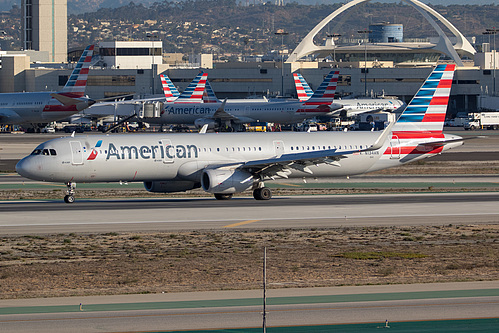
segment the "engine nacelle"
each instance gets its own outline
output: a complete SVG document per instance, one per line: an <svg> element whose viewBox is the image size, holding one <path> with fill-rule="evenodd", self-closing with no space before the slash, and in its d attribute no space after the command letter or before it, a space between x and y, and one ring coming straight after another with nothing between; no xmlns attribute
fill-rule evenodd
<svg viewBox="0 0 499 333"><path fill-rule="evenodd" d="M198 182L186 181L145 181L144 184L145 189L150 192L166 193L179 192L183 192L200 187L200 184Z"/></svg>
<svg viewBox="0 0 499 333"><path fill-rule="evenodd" d="M228 194L239 193L251 188L254 183L254 177L248 172L238 170L222 169L207 169L203 171L201 178L201 185L204 191L211 193Z"/></svg>
<svg viewBox="0 0 499 333"><path fill-rule="evenodd" d="M206 124L208 124L208 128L210 129L214 129L216 126L216 121L212 119L204 118L199 118L194 121L194 126L195 124L196 128L201 128Z"/></svg>

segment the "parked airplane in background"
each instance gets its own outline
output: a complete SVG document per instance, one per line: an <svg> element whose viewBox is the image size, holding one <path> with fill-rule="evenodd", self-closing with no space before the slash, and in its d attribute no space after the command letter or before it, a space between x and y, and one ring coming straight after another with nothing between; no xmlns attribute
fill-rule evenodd
<svg viewBox="0 0 499 333"><path fill-rule="evenodd" d="M393 112L406 104L399 99L389 98L362 98L358 99L336 99L334 102L343 106L335 111L334 115L340 115L344 117L351 117L361 113L380 111L386 111ZM294 81L299 101L305 101L309 99L313 91L300 73L293 73Z"/></svg>
<svg viewBox="0 0 499 333"><path fill-rule="evenodd" d="M463 143L462 137L442 133L451 88L455 65L438 65L433 71L396 122L392 123L382 132L281 132L259 133L217 133L177 134L103 135L59 138L40 144L32 153L17 164L16 169L21 176L36 180L66 183L68 189L65 202L74 202L75 182L143 182L148 191L166 193L184 191L200 187L207 192L214 194L216 199L229 199L236 193L252 189L255 199L266 200L271 198L271 190L264 186L264 181L276 178L350 176L397 166L438 154Z"/></svg>
<svg viewBox="0 0 499 333"><path fill-rule="evenodd" d="M203 78L203 73L200 73L189 85L187 89L181 94L179 92L167 75L160 74L160 77L164 93L164 97L157 97L138 99L103 102L97 103L86 109L81 112L82 117L101 118L113 116L115 121L122 117L129 117L135 115L142 117L144 112L148 112L144 109L158 109L157 115L159 116L164 104L170 102L174 102L179 99L185 102L192 100L192 96L195 91L198 91L197 85L201 85L204 89L207 73ZM194 100L200 103L202 102L202 95Z"/></svg>
<svg viewBox="0 0 499 333"><path fill-rule="evenodd" d="M64 88L59 93L49 92L33 92L11 93L4 93L0 94L0 124L26 124L32 127L38 128L47 123L68 117L92 105L95 101L83 97L84 95L90 65L94 48L94 45L90 45L84 51L68 80Z"/></svg>
<svg viewBox="0 0 499 333"><path fill-rule="evenodd" d="M306 102L284 100L272 102L270 101L250 103L244 101L229 103L227 101L221 102L213 96L211 86L206 84L196 87L197 97L202 96L209 103L192 103L180 101L180 97L174 103L167 103L160 117L144 118L145 122L160 124L193 124L200 128L206 124L211 128L225 128L232 129L243 124L257 121L284 124L296 123L313 117L329 115L340 106L333 103L334 93L337 83L337 75L335 79L335 71L331 71L315 93ZM206 91L206 87L211 91L210 96Z"/></svg>

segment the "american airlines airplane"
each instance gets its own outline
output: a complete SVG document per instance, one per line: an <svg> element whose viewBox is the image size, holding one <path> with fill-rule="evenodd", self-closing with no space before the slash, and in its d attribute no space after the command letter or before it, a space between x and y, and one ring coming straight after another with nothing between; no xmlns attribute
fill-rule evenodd
<svg viewBox="0 0 499 333"><path fill-rule="evenodd" d="M168 76L161 74L160 76L162 87L163 87L164 97L156 97L137 99L118 101L100 102L95 104L84 110L80 113L82 117L99 118L103 118L113 116L116 118L121 117L128 117L141 114L139 113L150 106L154 108L162 108L164 102L172 102L180 98L189 98L190 96L181 95ZM196 80L199 81L202 75L198 75L189 86L195 85Z"/></svg>
<svg viewBox="0 0 499 333"><path fill-rule="evenodd" d="M406 105L405 103L398 99L390 98L362 98L360 99L336 99L334 103L340 104L341 108L335 110L334 115L340 115L346 117L351 117L362 113L378 111L387 111L392 112ZM294 81L299 101L306 101L313 95L313 91L300 73L293 73Z"/></svg>
<svg viewBox="0 0 499 333"><path fill-rule="evenodd" d="M41 144L28 156L17 163L16 170L22 176L35 180L66 183L68 189L64 202L74 202L75 186L77 182L143 182L147 191L165 193L180 192L200 187L220 200L230 199L233 194L252 189L255 200L267 200L271 198L271 190L264 186L264 181L277 178L350 176L402 165L441 153L449 149L462 145L464 138L442 133L451 87L455 65L437 65L397 121L391 124L382 132L282 132L260 133L205 133L206 125L199 134L154 134L83 136L54 139Z"/></svg>
<svg viewBox="0 0 499 333"><path fill-rule="evenodd" d="M283 124L292 124L314 117L328 115L341 106L333 103L337 82L337 72L331 71L326 77L315 93L306 101L275 101L249 102L245 101L233 102L214 100L211 87L206 80L197 85L191 99L200 98L204 103L193 103L189 100L177 100L171 103L167 103L160 117L144 118L146 122L158 124L194 124L200 129L206 124L211 128L227 128L232 129L243 124L257 121L266 122L273 122ZM208 96L207 88L211 92Z"/></svg>
<svg viewBox="0 0 499 333"><path fill-rule="evenodd" d="M86 108L95 103L95 101L84 97L89 68L91 62L94 45L90 45L84 51L68 80L64 88L59 93L49 92L34 92L12 93L4 93L0 94L0 124L26 124L32 127L37 128L47 123L68 117Z"/></svg>

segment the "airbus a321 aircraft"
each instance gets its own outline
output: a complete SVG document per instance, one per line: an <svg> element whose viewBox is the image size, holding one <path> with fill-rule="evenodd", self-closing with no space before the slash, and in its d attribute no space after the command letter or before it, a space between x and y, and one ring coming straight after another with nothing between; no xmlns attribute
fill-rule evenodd
<svg viewBox="0 0 499 333"><path fill-rule="evenodd" d="M199 128L206 124L211 128L219 128L228 127L232 128L236 125L257 121L266 122L273 122L283 124L290 124L300 122L307 119L319 116L326 116L341 106L333 103L337 82L337 72L331 71L313 95L306 101L284 101L272 102L268 101L256 102L231 102L206 99L208 94L205 90L206 86L206 80L196 87L197 94L193 94L193 98L200 97L204 103L186 101L178 99L171 103L166 103L160 118L144 118L146 122L160 124L194 124ZM208 91L212 86L208 85Z"/></svg>
<svg viewBox="0 0 499 333"><path fill-rule="evenodd" d="M4 93L0 94L0 124L28 124L33 127L39 127L44 124L68 117L86 108L95 103L96 101L83 97L87 81L88 73L94 48L94 45L90 45L85 49L62 91L57 93L51 92L34 92L12 93Z"/></svg>
<svg viewBox="0 0 499 333"><path fill-rule="evenodd" d="M398 99L392 98L362 98L358 99L355 99L336 99L334 103L341 105L341 107L334 111L334 115L340 115L346 117L352 117L362 113L378 111L385 111L392 112L406 105L404 102ZM301 74L297 73L293 73L294 81L299 101L306 101L312 96L313 92L312 90ZM339 71L337 76L339 78Z"/></svg>
<svg viewBox="0 0 499 333"><path fill-rule="evenodd" d="M214 194L216 199L230 199L233 194L252 189L256 200L266 200L271 198L271 192L264 184L264 180L293 177L350 176L397 166L435 155L463 144L462 137L442 133L455 65L438 65L433 71L397 121L391 124L382 132L281 132L259 133L219 133L173 134L107 135L58 138L41 144L28 156L19 161L15 169L22 176L36 180L66 183L68 189L65 202L74 202L75 182L143 182L147 191L167 193L184 191L200 187L207 192Z"/></svg>

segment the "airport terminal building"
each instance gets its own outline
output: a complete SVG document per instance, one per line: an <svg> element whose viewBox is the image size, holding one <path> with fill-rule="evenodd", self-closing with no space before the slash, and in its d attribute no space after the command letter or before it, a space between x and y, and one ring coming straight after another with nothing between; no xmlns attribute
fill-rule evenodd
<svg viewBox="0 0 499 333"><path fill-rule="evenodd" d="M338 67L340 76L336 93L343 98L350 96L396 96L408 103L437 62L450 62L458 64L453 83L448 112L449 117L460 112L471 112L483 109L499 108L499 86L496 81L498 76L499 58L488 43L480 45L483 52L477 53L471 43L447 21L437 13L436 17L455 34L451 39L440 34L436 40L404 41L402 25L385 23L373 24L362 39L354 41L343 40L340 44L333 34L323 45L314 45L313 38L323 27L342 12L364 0L353 0L327 17L309 33L284 62L279 59L272 61L255 60L244 62L214 62L211 54L191 55L189 61L183 61L176 55L163 54L161 41L121 41L101 42L97 46L87 84L86 93L90 98L97 99L121 95L134 94L137 98L163 94L159 74L167 74L181 92L201 70L208 73L208 78L218 98L241 98L258 95L296 97L293 73L300 72L314 91L330 70ZM29 52L0 52L0 93L26 91L58 91L64 86L74 64L37 61L40 54ZM80 50L69 50L72 59L76 58Z"/></svg>

